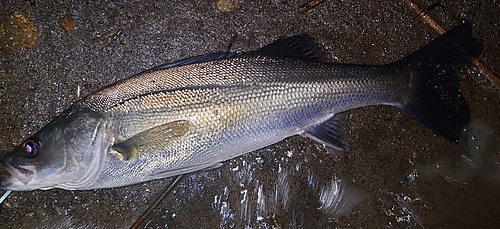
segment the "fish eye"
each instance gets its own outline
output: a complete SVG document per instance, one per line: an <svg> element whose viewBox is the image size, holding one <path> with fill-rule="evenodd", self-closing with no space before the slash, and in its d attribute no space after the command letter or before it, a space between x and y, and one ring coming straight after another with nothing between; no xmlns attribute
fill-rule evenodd
<svg viewBox="0 0 500 229"><path fill-rule="evenodd" d="M32 157L36 155L38 152L41 144L39 139L35 137L30 137L23 143L23 147L27 155Z"/></svg>

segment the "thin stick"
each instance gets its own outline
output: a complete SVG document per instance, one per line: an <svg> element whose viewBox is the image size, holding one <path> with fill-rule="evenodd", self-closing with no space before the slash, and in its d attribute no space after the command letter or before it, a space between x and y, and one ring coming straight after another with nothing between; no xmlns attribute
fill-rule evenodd
<svg viewBox="0 0 500 229"><path fill-rule="evenodd" d="M173 189L182 179L185 175L178 175L170 184L154 201L146 210L136 221L130 228L131 229L137 229L143 222L152 212L158 205Z"/></svg>
<svg viewBox="0 0 500 229"><path fill-rule="evenodd" d="M319 4L325 1L326 0L313 0L309 1L310 2L305 3L299 7L299 12L305 12Z"/></svg>
<svg viewBox="0 0 500 229"><path fill-rule="evenodd" d="M435 31L440 35L444 34L446 31L423 10L416 4L411 0L404 0L404 1L415 13L421 17L421 19ZM472 63L480 73L486 77L498 88L500 88L500 79L479 60L475 59Z"/></svg>
<svg viewBox="0 0 500 229"><path fill-rule="evenodd" d="M12 191L10 190L6 192L0 199L0 207L3 202L8 196Z"/></svg>
<svg viewBox="0 0 500 229"><path fill-rule="evenodd" d="M91 40L93 43L97 43L102 41L106 39L114 37L120 34L121 32L121 30L120 29L117 29L113 30L107 34L104 35L99 37L94 38Z"/></svg>

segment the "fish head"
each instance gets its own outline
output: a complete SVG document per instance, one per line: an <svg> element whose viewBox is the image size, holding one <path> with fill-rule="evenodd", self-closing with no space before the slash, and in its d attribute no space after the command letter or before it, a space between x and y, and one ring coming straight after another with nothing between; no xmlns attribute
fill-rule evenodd
<svg viewBox="0 0 500 229"><path fill-rule="evenodd" d="M93 181L96 176L102 154L105 149L102 130L105 129L102 117L92 112L79 112L66 115L59 116L35 134L27 139L4 158L3 163L6 169L11 175L9 178L3 179L0 185L0 189L18 191L26 191L39 189L44 190L54 188L60 188L73 190L85 187L88 183Z"/></svg>

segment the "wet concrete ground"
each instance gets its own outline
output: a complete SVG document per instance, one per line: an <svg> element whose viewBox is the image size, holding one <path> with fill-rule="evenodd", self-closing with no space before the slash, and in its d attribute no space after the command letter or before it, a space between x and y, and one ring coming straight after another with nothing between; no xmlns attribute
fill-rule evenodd
<svg viewBox="0 0 500 229"><path fill-rule="evenodd" d="M454 145L443 139L395 108L379 106L352 110L343 115L350 150L345 153L336 152L310 140L298 136L227 162L220 168L189 175L146 221L146 228L462 228L496 228L500 223L500 185L498 137L500 110L500 93L468 66L461 75L462 91L471 108L473 122L481 126L471 131L478 140L470 144ZM80 97L153 66L200 54L226 50L232 40L232 51L244 51L256 49L283 36L308 33L316 40L331 62L366 64L385 64L409 54L438 37L401 1L326 1L308 12L300 13L297 8L305 1L240 1L235 11L227 13L218 12L214 1L94 1L83 3L76 1L4 1L0 10L0 17L4 17L17 10L34 22L39 37L33 48L21 50L13 55L0 56L0 157L4 155L78 99L77 89L81 88ZM72 227L77 228L128 228L168 183L167 179L123 188L87 191L50 190L12 193L1 207L0 228ZM485 49L480 57L494 72L500 73L500 28L500 3L491 1L447 1L449 11L432 10L430 15L448 30L464 19L474 24L474 36L484 39ZM338 218L339 210L349 210L344 207L321 207L320 193L335 194L335 189L342 203L354 203L364 197L346 216ZM74 16L74 29L67 34L57 23L66 13ZM113 31L120 31L116 36L93 42L93 38L104 36ZM432 5L433 1L415 1L422 7ZM474 167L464 162L465 158L472 158Z"/></svg>

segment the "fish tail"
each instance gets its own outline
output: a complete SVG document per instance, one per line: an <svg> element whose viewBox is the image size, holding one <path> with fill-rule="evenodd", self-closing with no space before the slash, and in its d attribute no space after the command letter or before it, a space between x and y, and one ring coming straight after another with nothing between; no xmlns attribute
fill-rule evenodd
<svg viewBox="0 0 500 229"><path fill-rule="evenodd" d="M463 128L470 120L470 110L465 100L459 90L459 80L456 74L464 65L472 62L482 49L482 44L476 41L471 34L472 28L472 24L462 24L449 31L426 46L400 61L393 64L402 64L411 69L413 85L412 94L407 102L403 105L403 109L410 113L412 116L435 132L447 139L454 142L459 142Z"/></svg>

